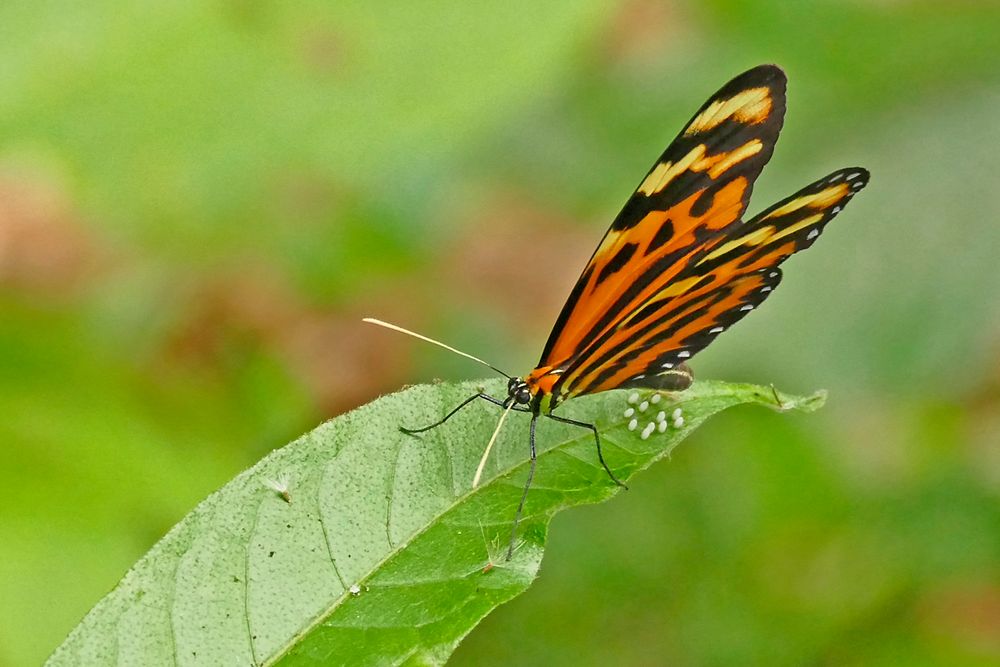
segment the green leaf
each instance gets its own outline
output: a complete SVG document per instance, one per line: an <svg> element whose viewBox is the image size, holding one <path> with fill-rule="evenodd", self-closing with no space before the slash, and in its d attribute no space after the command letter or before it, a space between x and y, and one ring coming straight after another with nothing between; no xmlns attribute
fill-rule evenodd
<svg viewBox="0 0 1000 667"><path fill-rule="evenodd" d="M478 400L442 426L420 436L403 435L396 426L430 424L481 387L503 396L504 380L477 383L424 385L387 396L328 422L259 462L201 503L142 558L76 628L48 661L50 665L149 664L443 664L461 639L492 609L527 589L538 572L551 516L565 507L602 501L620 492L597 462L592 434L588 430L543 419L538 424L539 461L512 561L502 560L527 468L527 414L511 413L478 489L470 488L474 471L499 415L498 407ZM811 411L823 404L824 393L800 399L754 385L700 382L681 395L655 397L654 393L611 392L569 401L559 412L564 416L596 423L602 435L607 461L624 480L666 455L692 430L714 413L742 402ZM642 438L643 429L663 411L671 425ZM639 424L631 431L624 411L631 407ZM287 481L287 498L273 488L273 480ZM675 425L670 415L679 407L684 421Z"/></svg>

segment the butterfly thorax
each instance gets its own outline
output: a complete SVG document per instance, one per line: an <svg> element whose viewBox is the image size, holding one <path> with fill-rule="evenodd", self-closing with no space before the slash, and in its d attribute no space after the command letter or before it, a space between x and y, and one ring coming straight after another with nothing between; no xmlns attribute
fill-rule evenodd
<svg viewBox="0 0 1000 667"><path fill-rule="evenodd" d="M559 401L558 392L553 388L559 377L561 371L550 366L543 366L535 369L521 380L524 389L530 396L529 405L535 413L548 412L555 408Z"/></svg>

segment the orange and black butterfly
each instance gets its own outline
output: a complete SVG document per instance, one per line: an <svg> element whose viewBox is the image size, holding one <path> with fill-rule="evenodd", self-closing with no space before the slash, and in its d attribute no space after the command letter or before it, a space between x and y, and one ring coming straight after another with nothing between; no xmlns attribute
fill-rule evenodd
<svg viewBox="0 0 1000 667"><path fill-rule="evenodd" d="M506 408L530 413L530 468L514 524L515 531L536 466L535 425L540 416L590 429L594 433L598 457L613 482L621 484L604 461L597 427L551 414L560 403L576 396L621 388L687 389L693 378L687 361L766 299L781 281L780 264L794 253L811 246L826 226L868 181L869 173L861 167L837 170L746 221L742 219L755 181L772 154L784 118L786 77L778 66L762 64L729 81L702 106L648 172L612 224L583 271L557 319L536 368L523 377L509 377L507 397L502 400L482 393L471 396L435 424L403 432L418 433L438 426L475 399L484 399Z"/></svg>

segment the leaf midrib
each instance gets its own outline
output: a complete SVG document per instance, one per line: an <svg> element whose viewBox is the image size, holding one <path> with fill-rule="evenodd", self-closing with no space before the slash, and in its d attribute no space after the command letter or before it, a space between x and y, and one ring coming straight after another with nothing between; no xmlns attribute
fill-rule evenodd
<svg viewBox="0 0 1000 667"><path fill-rule="evenodd" d="M442 517L467 500L528 463L526 459L506 469L501 468L484 483L463 493L443 509L430 517L420 529L416 531L405 540L390 548L386 555L372 566L365 575L355 583L362 586L387 563L438 522ZM285 644L269 658L259 664L265 667L276 663L342 605L347 600L352 596L350 589L340 576L331 552L321 504L317 495L322 493L322 485L317 485L316 507L327 549L339 578L344 587L344 592L297 633L293 634ZM539 460L566 447L592 437L589 433L564 440L558 444L541 452L538 456ZM335 453L328 464L332 465L347 448L343 447ZM608 429L619 427L626 422L619 419L609 423ZM251 654L255 654L251 633ZM528 519L526 514L521 521ZM449 452L449 461L453 460Z"/></svg>

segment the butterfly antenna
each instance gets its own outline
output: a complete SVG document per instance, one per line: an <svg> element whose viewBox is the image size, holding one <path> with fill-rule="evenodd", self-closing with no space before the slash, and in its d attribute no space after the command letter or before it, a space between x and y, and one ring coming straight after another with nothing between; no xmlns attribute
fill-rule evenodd
<svg viewBox="0 0 1000 667"><path fill-rule="evenodd" d="M504 422L507 416L514 407L514 403L510 402L506 407L499 420L495 430L492 435L486 447L476 470L472 484L473 489L477 488L478 486L490 452L496 440Z"/></svg>
<svg viewBox="0 0 1000 667"><path fill-rule="evenodd" d="M510 375L481 359L443 343L393 324L389 323L373 318L365 317L362 321L380 326L398 332L403 333L438 346L488 367L507 378L510 379Z"/></svg>

